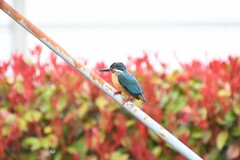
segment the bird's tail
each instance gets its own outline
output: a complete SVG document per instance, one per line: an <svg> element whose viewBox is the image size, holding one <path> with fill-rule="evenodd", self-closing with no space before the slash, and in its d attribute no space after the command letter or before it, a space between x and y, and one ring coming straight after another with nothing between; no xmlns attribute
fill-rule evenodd
<svg viewBox="0 0 240 160"><path fill-rule="evenodd" d="M142 94L138 96L138 98L145 102L146 102L146 100L143 94Z"/></svg>

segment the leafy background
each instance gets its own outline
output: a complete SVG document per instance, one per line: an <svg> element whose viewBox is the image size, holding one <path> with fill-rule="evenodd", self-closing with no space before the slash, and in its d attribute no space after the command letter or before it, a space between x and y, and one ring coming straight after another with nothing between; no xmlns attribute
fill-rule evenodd
<svg viewBox="0 0 240 160"><path fill-rule="evenodd" d="M20 159L39 160L52 159L56 160L67 159L141 159L160 159L167 160L176 159L180 160L185 158L175 151L167 144L129 114L66 63L58 61L55 55L51 53L47 61L41 62L41 46L37 46L31 52L31 56L24 56L20 54L13 54L9 61L0 61L0 159ZM159 61L158 65L163 69L159 72L150 63L147 53L143 57L135 58L128 57L127 68L134 68L131 72L137 77L144 91L147 102L133 101L139 106L150 116L203 158L209 160L220 159L240 159L240 57L230 57L226 60L213 60L206 65L196 60L188 64L181 64L183 69L167 72L167 65ZM110 75L96 70L107 66L102 62L97 64L94 69L105 81L110 82Z"/></svg>

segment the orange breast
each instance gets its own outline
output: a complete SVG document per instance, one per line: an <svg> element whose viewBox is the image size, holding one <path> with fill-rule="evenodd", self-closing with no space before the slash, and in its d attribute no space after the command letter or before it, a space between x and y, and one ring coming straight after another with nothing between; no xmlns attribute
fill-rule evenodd
<svg viewBox="0 0 240 160"><path fill-rule="evenodd" d="M124 89L126 88L122 87L118 80L116 72L112 74L112 81L117 90L122 91L124 94L129 95L129 93Z"/></svg>

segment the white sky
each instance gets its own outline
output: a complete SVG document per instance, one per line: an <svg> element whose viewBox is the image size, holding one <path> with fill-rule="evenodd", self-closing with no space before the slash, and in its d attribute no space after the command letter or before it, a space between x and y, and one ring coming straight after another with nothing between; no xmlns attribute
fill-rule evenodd
<svg viewBox="0 0 240 160"><path fill-rule="evenodd" d="M175 67L177 63L173 55L174 51L182 62L188 62L194 59L199 59L203 61L214 58L224 58L230 55L240 55L240 8L240 1L236 0L231 1L215 0L203 0L199 1L189 0L151 0L149 1L141 0L47 0L22 0L25 4L25 10L24 15L31 21L38 26L71 54L77 57L87 59L92 64L103 59L109 65L115 61L127 61L127 56L131 55L135 57L142 55L144 50L150 54L158 52L161 60ZM0 28L0 44L5 44L0 46L0 53L5 55L17 50L22 49L13 45L12 42L15 37L9 25L13 22L6 14L0 11ZM26 39L26 48L30 49L41 42L28 33ZM45 48L44 53L47 57L49 50ZM24 39L18 42L20 45Z"/></svg>

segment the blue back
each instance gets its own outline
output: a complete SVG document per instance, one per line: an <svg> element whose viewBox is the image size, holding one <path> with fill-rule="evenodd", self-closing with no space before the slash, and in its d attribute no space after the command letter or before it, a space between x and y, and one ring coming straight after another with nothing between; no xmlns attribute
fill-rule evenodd
<svg viewBox="0 0 240 160"><path fill-rule="evenodd" d="M122 73L117 73L119 83L125 88L127 92L128 92L134 97L137 99L139 99L139 97L137 96L141 95L144 99L144 96L141 88L138 82L135 77L131 74L128 72L126 71Z"/></svg>

